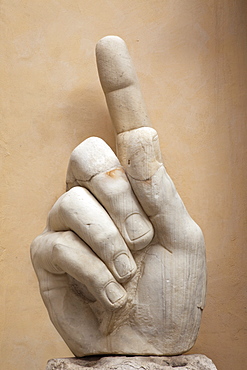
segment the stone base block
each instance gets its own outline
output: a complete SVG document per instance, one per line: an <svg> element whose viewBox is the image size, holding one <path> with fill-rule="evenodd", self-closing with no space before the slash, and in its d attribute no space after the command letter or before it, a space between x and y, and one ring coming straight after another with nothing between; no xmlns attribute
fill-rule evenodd
<svg viewBox="0 0 247 370"><path fill-rule="evenodd" d="M48 361L46 370L173 370L217 370L211 359L203 355L181 355L179 356L173 356L169 357L163 356L103 356L105 357L98 356L94 356L82 358L74 358L52 359Z"/></svg>

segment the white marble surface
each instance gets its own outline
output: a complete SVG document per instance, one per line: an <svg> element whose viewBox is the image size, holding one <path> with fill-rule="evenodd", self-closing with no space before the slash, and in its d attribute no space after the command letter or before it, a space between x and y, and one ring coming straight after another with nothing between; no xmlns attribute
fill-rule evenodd
<svg viewBox="0 0 247 370"><path fill-rule="evenodd" d="M50 211L46 230L32 242L31 252L33 264L40 283L40 291L52 321L59 333L76 356L99 354L166 355L181 354L192 347L196 339L205 302L206 274L204 239L200 228L191 218L165 169L160 151L157 132L150 127L134 69L126 47L122 40L113 36L102 39L97 46L97 58L99 74L117 136L117 157L104 141L98 138L88 138L72 152L67 174L67 192L60 197Z"/></svg>

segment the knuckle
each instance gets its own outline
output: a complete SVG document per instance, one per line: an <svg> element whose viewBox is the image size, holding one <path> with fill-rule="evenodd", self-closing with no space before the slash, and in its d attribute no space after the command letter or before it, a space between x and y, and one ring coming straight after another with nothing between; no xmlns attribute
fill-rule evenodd
<svg viewBox="0 0 247 370"><path fill-rule="evenodd" d="M157 132L152 128L148 127L143 127L130 131L119 134L117 139L119 151L119 155L120 161L125 169L129 175L135 179L139 180L144 181L150 178L158 169L161 166L162 162Z"/></svg>
<svg viewBox="0 0 247 370"><path fill-rule="evenodd" d="M197 223L194 223L194 232L196 239L200 240L203 239L203 234L201 229Z"/></svg>
<svg viewBox="0 0 247 370"><path fill-rule="evenodd" d="M71 207L72 209L77 198L81 196L82 192L82 188L78 186L75 187L71 188L69 191L63 194L59 201L59 212L63 213L61 214L65 214L69 211L71 211Z"/></svg>
<svg viewBox="0 0 247 370"><path fill-rule="evenodd" d="M30 252L32 261L34 261L35 257L35 256L37 253L37 251L39 247L40 236L36 237L32 242L30 248Z"/></svg>
<svg viewBox="0 0 247 370"><path fill-rule="evenodd" d="M61 244L57 243L55 243L52 248L52 262L56 269L58 266L61 260L61 258L64 254L66 252L65 250L65 246Z"/></svg>
<svg viewBox="0 0 247 370"><path fill-rule="evenodd" d="M190 233L189 237L191 241L191 244L195 246L195 248L196 248L201 245L204 245L204 238L203 233L201 229L197 223L193 221L191 226L190 229Z"/></svg>
<svg viewBox="0 0 247 370"><path fill-rule="evenodd" d="M86 182L91 180L90 179L98 173L106 171L110 168L118 166L119 162L116 156L109 146L101 139L96 137L90 137L84 141L78 146L74 150L71 155L68 170L67 181L71 181L75 179Z"/></svg>

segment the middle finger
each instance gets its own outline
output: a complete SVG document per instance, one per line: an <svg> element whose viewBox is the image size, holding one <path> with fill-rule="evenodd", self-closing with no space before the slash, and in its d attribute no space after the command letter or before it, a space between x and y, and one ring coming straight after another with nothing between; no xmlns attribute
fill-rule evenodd
<svg viewBox="0 0 247 370"><path fill-rule="evenodd" d="M81 143L72 153L67 174L67 183L68 189L76 184L85 187L94 195L103 206L109 214L120 232L128 247L132 250L144 249L151 241L154 233L152 225L139 203L134 194L125 173L116 156L104 141L96 137L92 137Z"/></svg>

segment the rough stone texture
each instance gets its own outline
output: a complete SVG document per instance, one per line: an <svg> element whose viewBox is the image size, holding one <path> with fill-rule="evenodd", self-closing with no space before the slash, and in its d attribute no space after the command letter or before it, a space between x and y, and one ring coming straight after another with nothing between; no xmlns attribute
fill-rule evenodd
<svg viewBox="0 0 247 370"><path fill-rule="evenodd" d="M199 355L185 355L170 357L157 357L153 356L147 357L143 356L129 357L125 356L105 357L94 356L96 357L78 358L50 359L48 362L46 370L92 370L94 369L109 370L171 370L175 368L177 370L217 370L211 359L210 359L203 355Z"/></svg>

